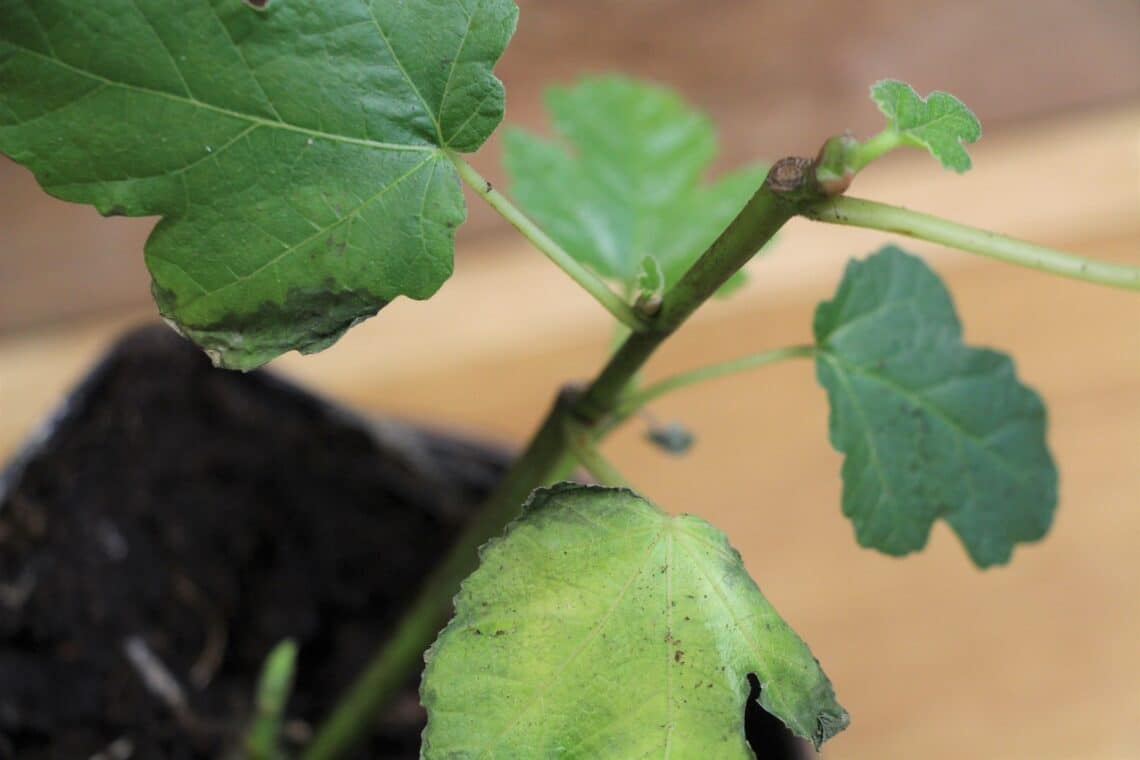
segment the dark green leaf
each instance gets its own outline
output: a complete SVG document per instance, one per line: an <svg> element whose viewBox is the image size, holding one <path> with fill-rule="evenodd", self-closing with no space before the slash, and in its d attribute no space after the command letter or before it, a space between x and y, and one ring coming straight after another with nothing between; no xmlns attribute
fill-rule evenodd
<svg viewBox="0 0 1140 760"><path fill-rule="evenodd" d="M934 91L925 100L908 84L894 80L882 80L871 87L871 97L890 121L890 127L897 132L904 141L925 148L945 167L960 173L971 169L971 160L963 144L976 142L981 136L981 123L966 105L949 93Z"/></svg>
<svg viewBox="0 0 1140 760"><path fill-rule="evenodd" d="M478 147L501 121L503 87L490 71L513 32L517 10L512 0L321 0L278 0L259 12L240 0L181 3L152 0L0 0L0 149L32 169L46 190L63 199L93 204L104 214L164 216L147 243L146 254L160 311L226 367L251 368L287 350L317 351L397 296L428 298L450 274L454 229L466 216L458 180L444 149L467 152Z"/></svg>
<svg viewBox="0 0 1140 760"><path fill-rule="evenodd" d="M817 746L846 726L849 719L808 648L767 602L720 531L693 515L670 517L628 490L564 484L535 492L522 517L483 550L481 567L466 580L456 600L456 614L429 652L420 695L429 715L423 746L424 758L467 757L669 757L752 758L743 731L743 706L749 694L748 673L755 673L763 685L760 704Z"/></svg>
<svg viewBox="0 0 1140 760"><path fill-rule="evenodd" d="M763 167L753 166L708 183L701 179L718 149L712 124L672 92L659 87L614 76L585 79L575 87L550 89L546 100L555 127L570 147L517 130L507 132L505 159L515 199L562 246L584 264L631 291L635 287L642 259L651 255L659 264L670 287L741 209L765 177Z"/></svg>
<svg viewBox="0 0 1140 760"><path fill-rule="evenodd" d="M1015 544L1040 539L1050 527L1057 498L1057 473L1046 445L1046 410L1036 393L1018 381L1010 358L994 351L965 346L949 293L936 275L921 260L889 246L864 261L850 263L835 298L818 306L813 327L818 347L817 374L831 402L830 434L833 445L846 455L843 464L843 512L853 520L859 543L899 556L924 547L934 519L944 518L959 536L975 563L983 567L1008 562Z"/></svg>

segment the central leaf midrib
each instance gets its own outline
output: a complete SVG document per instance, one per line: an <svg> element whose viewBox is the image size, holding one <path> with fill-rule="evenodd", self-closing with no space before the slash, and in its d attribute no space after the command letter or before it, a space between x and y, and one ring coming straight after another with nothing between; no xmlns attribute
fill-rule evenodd
<svg viewBox="0 0 1140 760"><path fill-rule="evenodd" d="M643 574L668 527L663 525L657 532L654 539L649 541L644 555L636 562L634 571L618 593L614 601L599 620L590 628L574 650L555 670L553 675L531 698L527 705L518 711L513 720L476 753L476 758L486 757L518 724L522 719L553 686L561 674L566 671L598 636L610 621L616 611L621 605L633 584Z"/></svg>
<svg viewBox="0 0 1140 760"><path fill-rule="evenodd" d="M904 128L900 128L900 131L913 133L920 130L925 130L947 119L961 119L965 126L965 120L961 118L961 114L952 110L948 110L923 122Z"/></svg>
<svg viewBox="0 0 1140 760"><path fill-rule="evenodd" d="M330 225L320 229L301 241L286 248L247 274L242 275L213 290L206 291L180 305L179 309L184 311L203 299L211 298L231 288L256 276L269 267L275 265L288 256L295 253L334 229L356 218L362 210L373 203L386 193L410 177L421 171L434 157L429 156L402 175L383 187Z"/></svg>
<svg viewBox="0 0 1140 760"><path fill-rule="evenodd" d="M940 421L963 438L967 439L988 457L992 459L1018 482L1024 481L1026 474L1014 468L1012 464L987 446L984 439L964 427L956 420L920 395L882 375L877 374L849 361L825 347L820 350L820 355L837 366L840 371L866 378L907 399Z"/></svg>
<svg viewBox="0 0 1140 760"><path fill-rule="evenodd" d="M6 40L4 45L28 55L33 56L76 74L106 85L165 99L203 109L235 119L271 128L286 130L330 141L363 146L379 150L421 152L439 151L439 147L431 144L388 143L322 131L280 120L273 120L260 116L230 109L190 97L138 85L117 81L78 67L60 59ZM428 115L435 119L429 108Z"/></svg>
<svg viewBox="0 0 1140 760"><path fill-rule="evenodd" d="M388 36L381 25L371 2L366 2L370 16L378 34L390 53L393 61L400 72L403 78L422 105L436 130L439 145L443 146L445 143L440 122L440 116L432 110L419 88L406 70ZM440 110L442 111L443 104L441 101Z"/></svg>

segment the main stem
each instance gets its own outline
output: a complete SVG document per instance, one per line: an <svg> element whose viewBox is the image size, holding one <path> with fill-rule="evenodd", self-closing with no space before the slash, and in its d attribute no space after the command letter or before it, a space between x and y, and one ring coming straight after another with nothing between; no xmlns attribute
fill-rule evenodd
<svg viewBox="0 0 1140 760"><path fill-rule="evenodd" d="M443 562L425 582L416 600L401 618L391 636L339 704L302 756L306 760L330 760L343 754L367 735L379 712L408 681L422 661L423 653L450 612L451 602L463 579L478 566L477 548L503 531L531 492L565 471L572 454L567 433L569 423L587 432L597 429L616 409L624 390L644 363L675 330L790 219L807 204L822 197L810 160L790 157L775 163L761 187L729 226L665 296L661 308L643 332L632 332L586 390L564 389L535 435L465 530Z"/></svg>

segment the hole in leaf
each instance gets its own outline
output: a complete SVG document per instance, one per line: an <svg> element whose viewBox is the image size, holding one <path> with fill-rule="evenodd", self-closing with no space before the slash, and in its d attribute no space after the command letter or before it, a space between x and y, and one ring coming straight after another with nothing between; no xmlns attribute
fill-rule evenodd
<svg viewBox="0 0 1140 760"><path fill-rule="evenodd" d="M750 691L744 707L744 718L746 739L754 754L758 760L802 760L813 756L809 743L796 737L784 724L780 719L772 715L761 707L758 700L761 692L761 685L756 675L749 672L748 677Z"/></svg>

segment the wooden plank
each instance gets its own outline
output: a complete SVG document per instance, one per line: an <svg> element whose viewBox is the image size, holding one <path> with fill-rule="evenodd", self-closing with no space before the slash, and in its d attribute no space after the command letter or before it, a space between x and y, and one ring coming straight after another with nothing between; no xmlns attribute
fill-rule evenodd
<svg viewBox="0 0 1140 760"><path fill-rule="evenodd" d="M1140 4L1130 0L1075 3L1070 0L867 0L855 13L824 0L778 3L708 0L522 0L519 31L497 69L508 90L507 124L546 129L541 93L548 85L570 83L586 72L618 71L669 84L709 114L721 130L724 153L719 168L789 154L814 152L825 137L849 127L862 136L880 128L881 117L865 97L869 83L884 77L904 78L924 91L937 87L957 94L979 113L989 134L1062 112L1134 101L1140 94ZM45 324L106 309L145 305L147 276L140 251L153 219L101 219L91 208L59 202L44 196L27 172L0 157L0 331ZM497 217L479 204L459 235L464 244L504 231ZM473 160L497 186L503 186L499 134Z"/></svg>
<svg viewBox="0 0 1140 760"><path fill-rule="evenodd" d="M855 721L830 747L828 756L858 760L883 757L1130 758L1140 756L1140 602L1140 566L1133 560L1140 531L1140 300L1136 295L1067 281L954 253L932 251L932 260L953 285L969 341L1010 350L1025 377L1051 404L1050 440L1062 468L1061 505L1053 534L1039 545L1018 550L1010 567L982 573L973 569L948 529L937 527L927 553L898 561L858 548L839 509L838 458L826 443L826 403L806 363L774 367L682 393L653 407L660 419L682 419L699 432L699 443L689 458L674 461L643 444L636 424L615 437L606 450L633 481L669 509L701 513L727 531L770 599L810 641ZM280 370L360 407L520 442L560 381L588 374L602 361L609 337L605 315L550 266L511 238L487 243L488 255L464 257L455 280L430 304L398 303L324 354L280 360ZM978 171L961 178L943 175L922 156L892 160L860 181L859 195L912 202L914 206L1116 260L1140 261L1136 160L1138 112L1133 109L1110 116L1070 120L997 138L977 151ZM713 305L669 344L647 373L652 377L719 359L807 338L813 304L833 290L843 258L876 247L882 236L796 223L773 254L755 263L753 285L734 300ZM10 452L111 335L135 315L0 339L0 452Z"/></svg>

